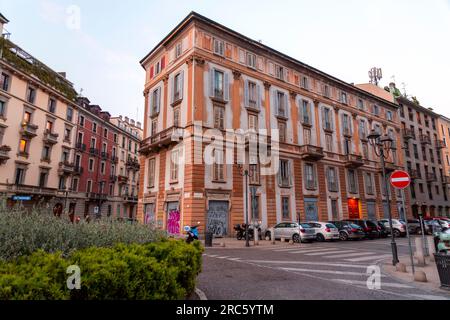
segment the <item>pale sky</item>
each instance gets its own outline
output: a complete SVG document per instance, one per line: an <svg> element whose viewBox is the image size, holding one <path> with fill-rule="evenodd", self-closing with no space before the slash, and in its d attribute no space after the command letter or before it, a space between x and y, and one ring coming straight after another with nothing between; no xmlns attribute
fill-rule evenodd
<svg viewBox="0 0 450 320"><path fill-rule="evenodd" d="M225 1L203 0L178 1L170 0L157 1L147 0L0 0L0 12L11 21L5 28L12 33L11 40L57 71L65 71L69 80L73 82L78 92L83 88L83 92L91 101L114 115L125 115L142 121L144 105L142 93L144 84L144 71L138 62L191 11L195 11L255 40L262 40L264 44L347 82L362 83L368 82L368 72L371 67L381 67L384 73L383 86L391 82L394 75L398 87L403 90L403 82L408 94L417 96L422 105L450 117L450 0L339 0L271 0L229 0ZM79 9L80 14L79 25L73 14Z"/></svg>

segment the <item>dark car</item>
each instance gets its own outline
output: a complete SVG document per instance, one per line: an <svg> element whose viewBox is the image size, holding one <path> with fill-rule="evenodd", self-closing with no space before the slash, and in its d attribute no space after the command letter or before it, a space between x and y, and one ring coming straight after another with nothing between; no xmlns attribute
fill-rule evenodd
<svg viewBox="0 0 450 320"><path fill-rule="evenodd" d="M363 239L365 236L363 229L359 226L355 224L349 223L351 222L337 221L330 221L329 223L333 224L338 228L340 240L345 241L352 239L357 239L355 240Z"/></svg>
<svg viewBox="0 0 450 320"><path fill-rule="evenodd" d="M416 234L420 235L422 234L422 230L421 226L420 221L419 219L407 219L409 232L411 234ZM424 225L424 230L428 229L427 228L425 224ZM403 222L405 221L403 220L399 220Z"/></svg>
<svg viewBox="0 0 450 320"><path fill-rule="evenodd" d="M378 221L377 224L379 227L380 228L379 233L380 238L387 238L389 236L389 232L388 230L383 223L384 222Z"/></svg>
<svg viewBox="0 0 450 320"><path fill-rule="evenodd" d="M351 220L344 220L345 222L349 222L357 225L360 226L363 230L365 234L365 238L368 239L376 239L380 237L380 228L378 225L371 221L367 220L355 220L349 219Z"/></svg>

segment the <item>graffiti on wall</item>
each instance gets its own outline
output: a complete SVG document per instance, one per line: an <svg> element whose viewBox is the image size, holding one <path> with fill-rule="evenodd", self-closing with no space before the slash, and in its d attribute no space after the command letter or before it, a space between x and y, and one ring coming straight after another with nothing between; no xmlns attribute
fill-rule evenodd
<svg viewBox="0 0 450 320"><path fill-rule="evenodd" d="M169 212L168 219L168 230L169 234L176 235L180 234L180 223L181 215L179 211L180 210L173 210Z"/></svg>
<svg viewBox="0 0 450 320"><path fill-rule="evenodd" d="M207 227L208 231L212 233L216 236L221 237L227 235L228 229L228 215L229 203L227 202L211 201L209 204Z"/></svg>

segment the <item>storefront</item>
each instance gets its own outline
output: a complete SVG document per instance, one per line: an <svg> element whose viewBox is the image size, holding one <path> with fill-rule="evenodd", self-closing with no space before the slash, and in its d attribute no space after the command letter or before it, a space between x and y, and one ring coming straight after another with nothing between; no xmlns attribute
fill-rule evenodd
<svg viewBox="0 0 450 320"><path fill-rule="evenodd" d="M360 200L358 199L353 198L348 200L349 216L350 219L361 219L361 211Z"/></svg>

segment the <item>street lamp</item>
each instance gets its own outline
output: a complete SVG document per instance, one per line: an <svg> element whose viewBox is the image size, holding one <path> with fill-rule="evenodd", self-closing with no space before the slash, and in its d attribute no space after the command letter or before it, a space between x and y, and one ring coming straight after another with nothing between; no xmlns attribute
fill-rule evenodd
<svg viewBox="0 0 450 320"><path fill-rule="evenodd" d="M249 238L249 227L248 206L248 178L252 176L252 175L249 170L250 169L244 169L244 165L239 164L238 167L241 176L245 177L245 220L246 220L245 224L246 224L245 230L246 238L246 247L250 247Z"/></svg>
<svg viewBox="0 0 450 320"><path fill-rule="evenodd" d="M393 230L392 218L391 207L390 190L387 178L385 163L393 146L394 141L391 137L387 135L383 136L375 130L373 130L367 138L373 147L376 155L380 158L385 186L386 191L388 208L389 222L391 233L391 246L393 258L393 265L395 266L399 263L397 247Z"/></svg>

